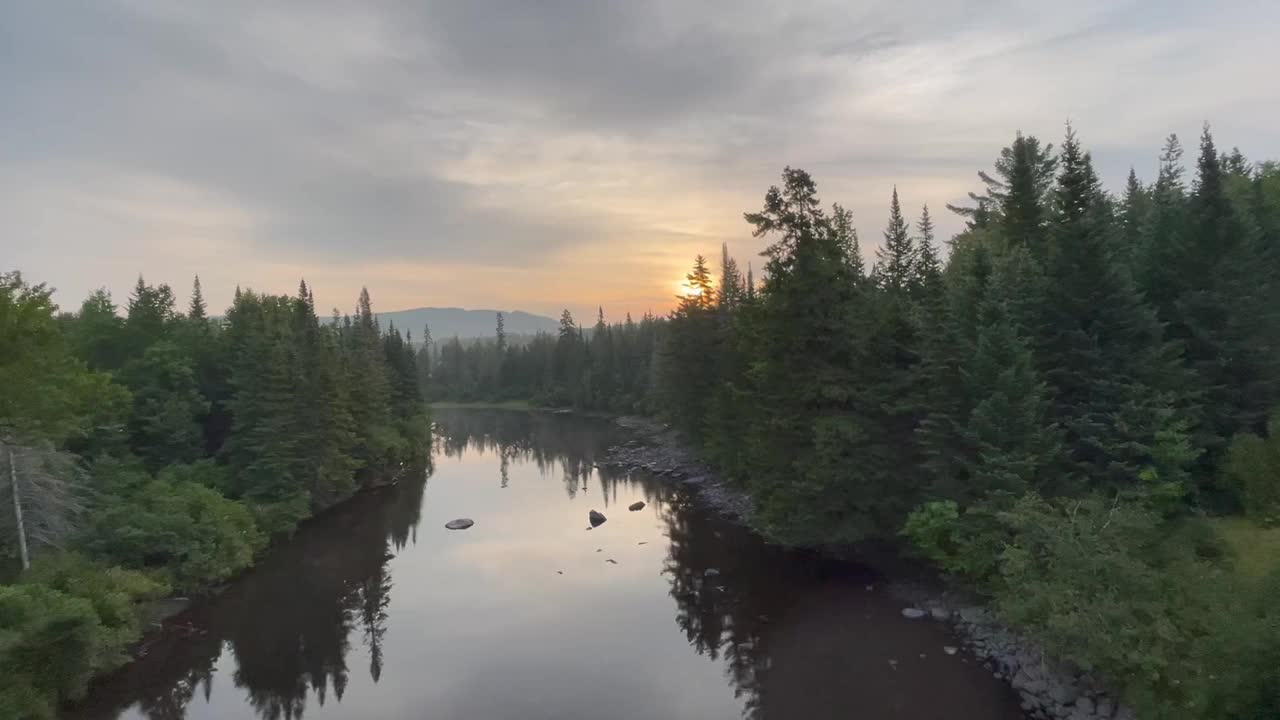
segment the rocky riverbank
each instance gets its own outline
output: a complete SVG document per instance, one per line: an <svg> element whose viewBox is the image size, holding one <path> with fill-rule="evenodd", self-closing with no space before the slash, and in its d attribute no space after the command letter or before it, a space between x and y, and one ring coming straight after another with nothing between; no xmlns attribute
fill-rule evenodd
<svg viewBox="0 0 1280 720"><path fill-rule="evenodd" d="M1042 720L1133 720L1131 712L1117 703L1091 675L1069 664L1050 660L1035 641L1003 625L993 611L972 598L924 584L891 584L891 591L908 606L904 611L905 616L950 624L970 654L984 664L995 676L1008 682L1018 692L1028 716ZM604 465L631 470L644 470L690 488L707 508L750 526L752 517L752 499L739 489L724 482L683 443L677 433L653 419L625 416L616 418L616 422L636 436L632 439L609 448Z"/></svg>
<svg viewBox="0 0 1280 720"><path fill-rule="evenodd" d="M677 433L664 424L648 418L629 416L616 417L614 421L634 434L635 438L609 448L604 465L631 470L644 470L690 488L704 505L725 516L746 524L750 524L753 509L751 499L747 494L723 481L685 445L681 441Z"/></svg>
<svg viewBox="0 0 1280 720"><path fill-rule="evenodd" d="M911 615L951 624L970 653L998 678L1005 680L1019 693L1023 708L1030 717L1046 720L1134 720L1132 713L1118 703L1096 679L1078 667L1049 658L1036 642L1002 623L995 612L970 596L920 584L890 584L890 592L919 612Z"/></svg>

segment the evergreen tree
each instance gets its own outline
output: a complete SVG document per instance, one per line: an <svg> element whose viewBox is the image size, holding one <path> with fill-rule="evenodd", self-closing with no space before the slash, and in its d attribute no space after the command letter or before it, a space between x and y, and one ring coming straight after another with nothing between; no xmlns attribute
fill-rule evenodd
<svg viewBox="0 0 1280 720"><path fill-rule="evenodd" d="M832 210L830 228L841 248L843 254L849 264L850 273L859 280L866 276L865 266L861 251L856 229L853 224L852 211L845 208L838 203L833 203Z"/></svg>
<svg viewBox="0 0 1280 720"><path fill-rule="evenodd" d="M1126 182L1126 187L1122 200L1119 220L1120 228L1117 258L1125 263L1136 276L1137 265L1144 243L1144 229L1152 208L1152 194L1139 180L1132 166Z"/></svg>
<svg viewBox="0 0 1280 720"><path fill-rule="evenodd" d="M966 404L972 409L962 429L965 445L973 453L968 456L964 500L976 500L991 492L1022 493L1029 489L1051 492L1063 489L1049 486L1050 474L1058 458L1057 432L1048 424L1046 390L1035 368L1032 347L1036 311L1033 298L1042 295L1045 286L1039 268L1025 247L1016 247L998 261L981 303L980 324L972 357L965 374Z"/></svg>
<svg viewBox="0 0 1280 720"><path fill-rule="evenodd" d="M391 450L392 427L390 398L391 392L380 329L371 307L371 301L367 288L362 288L357 305L357 312L351 327L345 334L345 349L348 359L348 376L346 381L350 390L351 412L357 437L354 454L367 472L378 472L380 462L386 459Z"/></svg>
<svg viewBox="0 0 1280 720"><path fill-rule="evenodd" d="M735 260L729 255L727 243L722 243L722 253L720 273L720 281L716 296L717 305L723 316L731 313L744 298L743 280Z"/></svg>
<svg viewBox="0 0 1280 720"><path fill-rule="evenodd" d="M125 326L130 337L130 347L135 356L140 354L153 343L166 337L172 321L175 317L175 299L171 289L166 283L156 286L147 285L140 275L128 303Z"/></svg>
<svg viewBox="0 0 1280 720"><path fill-rule="evenodd" d="M1081 481L1115 486L1131 485L1150 464L1157 435L1173 427L1172 389L1176 376L1154 314L1144 305L1123 268L1111 260L1109 212L1089 154L1083 151L1070 127L1062 151L1054 197L1051 231L1052 252L1045 253L1048 282L1041 316L1042 330L1037 349L1037 364L1051 391L1050 420L1063 428L1069 466Z"/></svg>
<svg viewBox="0 0 1280 720"><path fill-rule="evenodd" d="M936 247L933 224L927 204L922 207L921 217L918 223L919 236L914 271L912 275L912 292L921 303L927 301L934 302L940 297L942 276L942 266Z"/></svg>
<svg viewBox="0 0 1280 720"><path fill-rule="evenodd" d="M864 537L892 516L894 503L911 501L904 496L891 497L885 489L897 481L889 448L877 439L884 430L873 352L862 341L875 319L857 311L861 296L846 245L841 245L820 207L814 182L805 171L788 168L783 172L783 186L770 188L761 211L745 215L756 236L777 235L766 251L768 271L757 311L748 386L751 424L745 442L751 487L761 520L770 534L793 542L846 541Z"/></svg>
<svg viewBox="0 0 1280 720"><path fill-rule="evenodd" d="M700 441L707 405L716 385L717 373L715 347L717 332L716 295L705 258L699 254L690 273L686 276L685 289L669 319L669 331L661 350L661 371L665 412L677 427Z"/></svg>
<svg viewBox="0 0 1280 720"><path fill-rule="evenodd" d="M1013 144L1003 149L994 164L995 176L983 171L978 176L987 188L983 195L970 193L969 197L975 204L971 207L948 205L948 209L967 218L969 229L998 227L1008 242L1032 246L1041 242L1046 218L1048 196L1052 188L1057 161L1052 152L1052 145L1042 146L1037 138L1017 132Z"/></svg>
<svg viewBox="0 0 1280 720"><path fill-rule="evenodd" d="M884 289L893 294L905 293L912 286L916 273L917 250L902 212L895 185L892 195L889 224L884 234L884 241L881 248L877 249L877 262L875 275L879 283Z"/></svg>
<svg viewBox="0 0 1280 720"><path fill-rule="evenodd" d="M1176 305L1180 296L1186 289L1189 274L1197 271L1187 263L1186 192L1182 177L1184 171L1182 165L1183 150L1177 136L1172 133L1167 139L1161 154L1159 174L1152 190L1150 210L1143 228L1140 246L1141 258L1135 275L1145 296L1155 307L1162 321L1169 323L1177 323L1179 315ZM1180 334L1175 328L1174 335Z"/></svg>
<svg viewBox="0 0 1280 720"><path fill-rule="evenodd" d="M194 279L191 297L187 316L190 321L202 322L207 319L206 308L206 304L203 296L201 283L198 274Z"/></svg>

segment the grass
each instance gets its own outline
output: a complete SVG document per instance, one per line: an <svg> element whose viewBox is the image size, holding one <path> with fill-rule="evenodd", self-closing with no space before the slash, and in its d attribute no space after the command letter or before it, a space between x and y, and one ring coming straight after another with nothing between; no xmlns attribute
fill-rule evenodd
<svg viewBox="0 0 1280 720"><path fill-rule="evenodd" d="M533 408L527 400L509 400L498 402L466 402L442 401L430 403L433 409L501 409L528 410Z"/></svg>
<svg viewBox="0 0 1280 720"><path fill-rule="evenodd" d="M1236 557L1235 567L1238 573L1248 578L1259 579L1280 566L1280 527L1271 528L1263 527L1243 517L1224 517L1211 520L1218 533L1233 551Z"/></svg>

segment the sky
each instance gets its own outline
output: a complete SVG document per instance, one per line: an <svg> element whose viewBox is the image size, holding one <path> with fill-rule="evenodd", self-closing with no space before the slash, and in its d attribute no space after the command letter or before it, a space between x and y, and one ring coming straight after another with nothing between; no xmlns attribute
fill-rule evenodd
<svg viewBox="0 0 1280 720"><path fill-rule="evenodd" d="M223 2L11 0L0 4L0 266L59 288L55 299L70 310L91 290L106 286L121 303L141 272L149 282L169 282L184 302L196 273L214 310L227 306L236 286L290 294L305 277L322 307L353 308L361 285L369 286L377 310L448 306L591 314L601 304L609 316L668 309L695 254L717 256L723 242L745 267L764 246L743 221L788 164L811 172L825 201L849 206L869 258L881 238L894 185L912 216L927 202L946 237L962 224L942 206L962 200L1018 129L1056 143L1069 119L1113 190L1132 167L1150 180L1163 137L1176 131L1192 157L1201 125L1210 121L1220 147L1238 146L1252 159L1280 158L1279 3L1272 0L1209 3L1174 0L979 1L549 0Z"/></svg>

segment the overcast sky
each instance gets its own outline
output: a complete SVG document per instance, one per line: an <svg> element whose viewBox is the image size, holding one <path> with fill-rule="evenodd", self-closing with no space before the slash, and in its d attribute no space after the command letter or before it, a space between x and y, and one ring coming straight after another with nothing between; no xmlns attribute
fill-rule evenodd
<svg viewBox="0 0 1280 720"><path fill-rule="evenodd" d="M69 309L94 287L107 286L121 302L138 275L172 284L184 300L197 272L214 309L226 306L236 285L290 293L304 275L322 306L350 309L363 283L381 310L436 305L575 312L665 310L694 254L715 255L724 241L745 265L761 249L742 219L788 163L811 171L825 199L850 206L868 255L880 238L893 184L913 215L927 201L948 235L960 225L941 206L959 200L1018 129L1057 143L1070 118L1113 188L1132 165L1150 179L1163 136L1175 131L1192 147L1203 122L1212 122L1220 146L1238 145L1252 159L1280 157L1280 2L965 0L961 2L474 0L443 2L227 2L10 0L0 4L0 269L17 268L59 288L58 300Z"/></svg>

